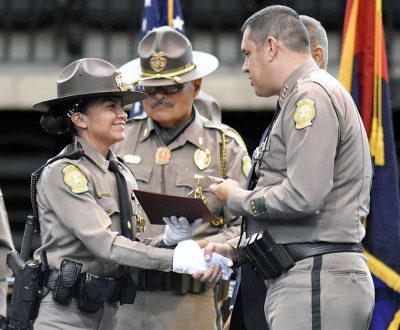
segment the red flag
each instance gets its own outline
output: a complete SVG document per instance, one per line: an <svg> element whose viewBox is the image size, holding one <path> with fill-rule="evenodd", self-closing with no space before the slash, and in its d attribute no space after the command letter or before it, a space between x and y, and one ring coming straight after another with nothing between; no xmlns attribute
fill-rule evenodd
<svg viewBox="0 0 400 330"><path fill-rule="evenodd" d="M375 173L371 193L371 209L367 223L367 234L364 242L365 252L369 259L369 266L373 275L376 291L375 308L371 324L371 329L400 329L400 260L399 256L400 246L400 208L399 187L396 155L393 132L392 110L390 101L389 82L386 55L384 32L382 20L382 0L348 0L347 4L343 35L343 42L339 78L351 94L360 112L370 140L371 151L375 166Z"/></svg>

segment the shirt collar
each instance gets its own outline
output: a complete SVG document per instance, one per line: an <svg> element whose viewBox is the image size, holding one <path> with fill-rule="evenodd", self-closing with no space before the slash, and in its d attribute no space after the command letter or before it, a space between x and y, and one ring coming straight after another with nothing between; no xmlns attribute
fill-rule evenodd
<svg viewBox="0 0 400 330"><path fill-rule="evenodd" d="M84 155L94 162L101 170L105 172L108 171L109 161L111 160L115 160L117 159L115 155L110 148L107 155L107 159L91 145L85 140L84 139L80 137L76 137L75 139L80 143L84 151Z"/></svg>
<svg viewBox="0 0 400 330"><path fill-rule="evenodd" d="M187 141L199 148L204 149L204 134L203 123L204 119L198 112L195 107L194 110L195 116L193 120L186 128L171 144L172 147L177 143L179 146L185 144ZM145 141L152 134L157 134L154 122L149 116L142 128L139 140L141 142Z"/></svg>
<svg viewBox="0 0 400 330"><path fill-rule="evenodd" d="M291 73L282 86L279 95L279 97L278 102L281 107L287 95L291 93L297 84L298 80L311 71L318 70L319 68L313 59L308 59L301 65Z"/></svg>

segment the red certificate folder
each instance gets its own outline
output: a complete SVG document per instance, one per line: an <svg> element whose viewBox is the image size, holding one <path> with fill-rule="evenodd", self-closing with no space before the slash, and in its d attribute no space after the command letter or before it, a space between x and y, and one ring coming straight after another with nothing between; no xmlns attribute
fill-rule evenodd
<svg viewBox="0 0 400 330"><path fill-rule="evenodd" d="M166 225L162 219L164 217L178 216L176 217L184 216L191 222L199 218L203 218L203 222L212 221L210 220L216 219L201 199L197 198L176 196L156 193L153 193L140 190L134 190L134 193L139 203L145 212L151 224Z"/></svg>

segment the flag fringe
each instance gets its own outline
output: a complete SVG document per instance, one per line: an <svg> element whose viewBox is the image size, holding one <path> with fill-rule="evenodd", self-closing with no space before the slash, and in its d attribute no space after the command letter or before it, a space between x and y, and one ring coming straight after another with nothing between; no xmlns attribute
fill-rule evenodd
<svg viewBox="0 0 400 330"><path fill-rule="evenodd" d="M388 287L392 288L396 292L400 293L400 275L377 258L370 253L364 248L364 253L368 259L369 268L372 274L384 282Z"/></svg>
<svg viewBox="0 0 400 330"><path fill-rule="evenodd" d="M400 329L400 309L395 313L395 317L394 318L387 329L388 330L396 330Z"/></svg>

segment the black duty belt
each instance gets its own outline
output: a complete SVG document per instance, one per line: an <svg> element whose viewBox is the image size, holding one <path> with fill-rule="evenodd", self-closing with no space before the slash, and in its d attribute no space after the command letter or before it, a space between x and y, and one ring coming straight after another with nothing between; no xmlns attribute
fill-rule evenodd
<svg viewBox="0 0 400 330"><path fill-rule="evenodd" d="M179 294L185 294L189 293L196 294L201 293L206 291L214 286L212 283L204 282L197 280L193 279L193 277L189 275L172 272L166 272L154 270L143 270L139 272L138 290L155 291L167 291L171 290Z"/></svg>
<svg viewBox="0 0 400 330"><path fill-rule="evenodd" d="M363 252L361 244L357 243L339 243L317 242L308 242L306 243L297 243L285 244L283 245L293 260L296 262L303 259L314 256L324 254L343 252L350 252L361 253Z"/></svg>
<svg viewBox="0 0 400 330"><path fill-rule="evenodd" d="M60 274L59 270L53 270L49 269L47 272L47 275L43 284L44 286L45 287L52 290L56 290L58 283ZM81 282L85 277L86 273L83 273L78 276L74 282L70 284L71 292L72 296L76 297L77 295L78 297L79 289L80 284L81 286ZM118 300L117 297L121 288L120 287L120 279L110 278L109 276L108 280L116 283L115 286L115 290L113 290L111 296L115 297L113 299L109 299L109 301L113 301Z"/></svg>
<svg viewBox="0 0 400 330"><path fill-rule="evenodd" d="M286 271L293 267L297 261L314 256L332 253L346 252L361 253L363 252L360 244L356 243L341 243L319 242L292 243L288 244L279 244L269 235L268 231L264 230L251 236L251 237L242 248L242 252L238 253L238 266L244 260L250 262L255 271L264 279L276 278Z"/></svg>
<svg viewBox="0 0 400 330"><path fill-rule="evenodd" d="M97 311L105 301L114 302L118 301L122 304L133 304L136 294L136 287L135 280L130 273L125 273L121 278L99 275L87 272L81 274L82 264L68 259L63 259L59 270L55 270L47 269L46 276L43 282L43 286L52 290L52 297L55 302L60 304L67 305L71 303L73 297L78 297L78 306L79 310L88 313L93 313Z"/></svg>

